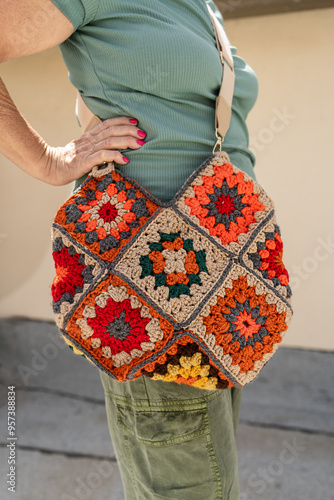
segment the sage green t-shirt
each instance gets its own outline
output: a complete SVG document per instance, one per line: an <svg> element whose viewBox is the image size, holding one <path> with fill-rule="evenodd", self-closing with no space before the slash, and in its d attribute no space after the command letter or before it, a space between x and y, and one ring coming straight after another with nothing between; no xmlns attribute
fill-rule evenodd
<svg viewBox="0 0 334 500"><path fill-rule="evenodd" d="M116 165L123 173L134 179L163 201L169 201L194 170L211 154L215 139L214 129L215 101L222 80L222 67L216 46L213 28L206 3L210 5L219 20L223 23L222 17L213 1L193 0L53 0L54 4L67 16L74 26L75 32L60 47L71 81L80 92L89 108L103 120L118 116L128 116L138 119L138 126L147 133L146 144L138 150L122 150L130 160L126 166ZM236 47L231 46L236 76L230 127L226 136L223 149L230 155L231 162L254 178L255 157L248 147L248 131L245 120L258 95L258 83L254 71L237 53ZM75 181L75 188L84 180L85 176Z"/></svg>

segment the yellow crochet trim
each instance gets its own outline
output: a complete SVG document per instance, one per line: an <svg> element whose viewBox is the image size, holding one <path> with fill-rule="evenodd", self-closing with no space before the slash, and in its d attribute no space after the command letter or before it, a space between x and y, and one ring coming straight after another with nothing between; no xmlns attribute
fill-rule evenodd
<svg viewBox="0 0 334 500"><path fill-rule="evenodd" d="M72 342L65 337L63 335L63 338L68 345L72 348L74 353L78 355L82 355L95 366L96 366L93 362L78 349Z"/></svg>

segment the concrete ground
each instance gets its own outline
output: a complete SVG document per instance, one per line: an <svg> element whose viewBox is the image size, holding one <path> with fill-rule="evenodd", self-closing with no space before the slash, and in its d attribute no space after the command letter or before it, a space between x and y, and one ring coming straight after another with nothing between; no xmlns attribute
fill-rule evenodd
<svg viewBox="0 0 334 500"><path fill-rule="evenodd" d="M51 323L15 318L0 321L0 482L0 499L41 500L124 500L122 485L107 427L104 403L104 395L97 368L81 357L75 355L60 338L56 326ZM244 389L239 429L237 438L241 494L240 500L334 500L334 382L334 353L281 347L256 380ZM16 392L16 494L9 492L6 483L9 471L8 459L10 452L7 423L7 387L13 385Z"/></svg>

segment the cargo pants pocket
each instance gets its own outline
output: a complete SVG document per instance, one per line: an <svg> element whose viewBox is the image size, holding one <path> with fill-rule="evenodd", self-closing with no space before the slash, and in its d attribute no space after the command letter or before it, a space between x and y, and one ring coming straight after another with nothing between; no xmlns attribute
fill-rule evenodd
<svg viewBox="0 0 334 500"><path fill-rule="evenodd" d="M122 467L126 467L127 471L122 474L132 480L132 496L135 491L137 500L223 500L224 482L225 473L223 464L218 464L210 434L209 417L206 403L197 404L195 409L175 402L174 407L170 400L167 407L163 404L144 408L117 401L116 405L118 430L122 433L124 446Z"/></svg>

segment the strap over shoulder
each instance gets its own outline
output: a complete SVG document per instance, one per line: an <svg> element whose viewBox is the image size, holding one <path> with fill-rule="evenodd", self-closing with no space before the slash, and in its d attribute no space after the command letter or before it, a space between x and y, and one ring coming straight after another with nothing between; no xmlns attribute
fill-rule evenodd
<svg viewBox="0 0 334 500"><path fill-rule="evenodd" d="M217 141L214 150L218 145L221 150L221 145L228 130L230 125L232 111L231 109L233 97L235 80L234 63L232 54L230 48L228 39L222 26L214 14L209 5L207 6L214 29L217 47L219 52L223 68L223 75L221 87L216 102L215 124Z"/></svg>

